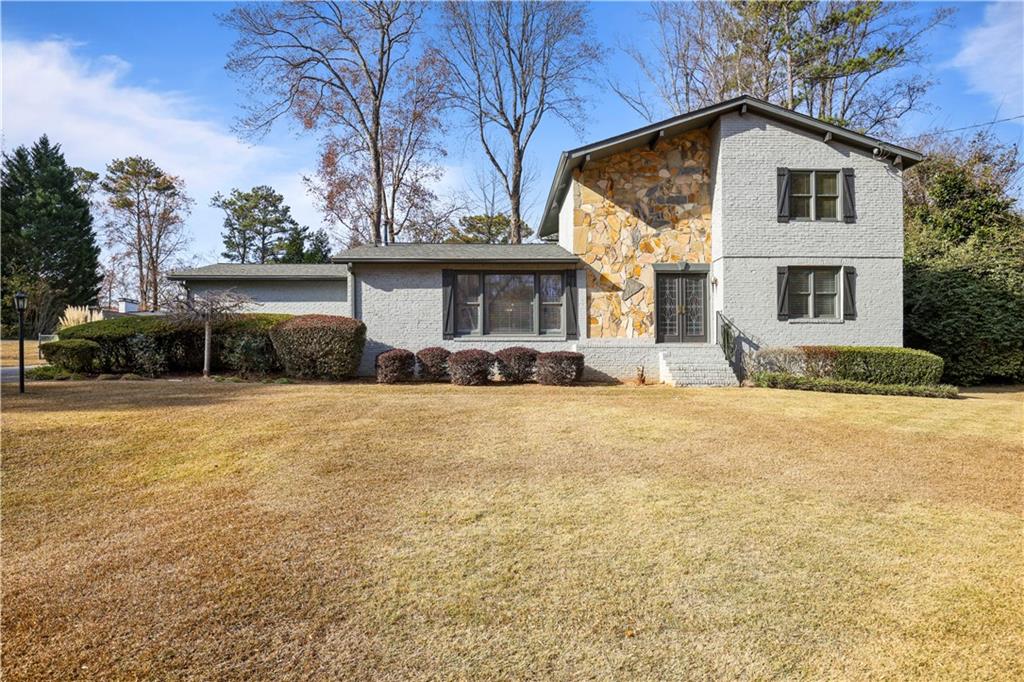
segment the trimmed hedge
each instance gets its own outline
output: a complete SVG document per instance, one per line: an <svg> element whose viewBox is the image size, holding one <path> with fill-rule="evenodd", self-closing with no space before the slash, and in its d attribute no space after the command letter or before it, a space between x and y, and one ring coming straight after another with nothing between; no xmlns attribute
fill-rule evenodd
<svg viewBox="0 0 1024 682"><path fill-rule="evenodd" d="M394 349L382 353L377 356L377 363L376 374L378 383L385 383L389 384L413 380L415 374L416 357L411 351L403 349Z"/></svg>
<svg viewBox="0 0 1024 682"><path fill-rule="evenodd" d="M489 352L477 349L468 349L451 354L448 361L448 371L453 384L466 386L485 385L488 381L491 367L495 361L495 356Z"/></svg>
<svg viewBox="0 0 1024 682"><path fill-rule="evenodd" d="M808 358L809 363L818 363L823 372L816 375L839 379L884 384L936 385L942 377L944 363L941 357L925 351L907 348L893 347L846 346L800 346Z"/></svg>
<svg viewBox="0 0 1024 682"><path fill-rule="evenodd" d="M93 341L82 339L67 339L48 342L40 345L40 349L44 357L51 365L71 373L92 373L94 366L95 360L101 350L99 344Z"/></svg>
<svg viewBox="0 0 1024 682"><path fill-rule="evenodd" d="M752 378L755 385L760 387L840 393L901 396L954 399L958 397L958 389L953 385L888 384L829 378L802 376L778 372L755 372Z"/></svg>
<svg viewBox="0 0 1024 682"><path fill-rule="evenodd" d="M584 355L576 352L562 351L555 352L541 353L536 358L536 375L538 382L544 385L570 385L582 379L584 368Z"/></svg>
<svg viewBox="0 0 1024 682"><path fill-rule="evenodd" d="M445 348L439 347L429 347L419 351L415 356L418 362L420 378L430 381L442 381L446 378L448 371L448 363L451 352Z"/></svg>
<svg viewBox="0 0 1024 682"><path fill-rule="evenodd" d="M750 372L778 372L813 378L826 378L884 384L934 385L942 378L943 360L934 354L914 349L894 347L844 346L799 346L795 348L769 348L756 352L752 357Z"/></svg>
<svg viewBox="0 0 1024 682"><path fill-rule="evenodd" d="M536 362L539 352L533 348L514 346L498 350L496 354L498 371L504 380L510 383L524 383L533 379Z"/></svg>
<svg viewBox="0 0 1024 682"><path fill-rule="evenodd" d="M125 316L68 327L60 331L60 340L81 339L92 341L100 345L96 359L97 369L104 373L144 372L137 365L144 361L149 367L163 367L163 371L201 371L203 363L204 330L202 324L181 322L172 318ZM269 340L269 331L272 326L292 317L284 314L238 314L217 322L213 328L213 370L250 371L262 363L270 371L277 371L280 366ZM249 347L240 351L237 347L240 338L249 338ZM256 360L256 354L270 353L273 357ZM152 344L132 339L140 335L151 340ZM146 350L146 357L137 356L139 349Z"/></svg>
<svg viewBox="0 0 1024 682"><path fill-rule="evenodd" d="M343 379L352 377L357 370L362 356L366 337L366 325L362 322L345 316L315 315L301 315L279 323L270 328L270 338L286 372L290 376L301 378Z"/></svg>

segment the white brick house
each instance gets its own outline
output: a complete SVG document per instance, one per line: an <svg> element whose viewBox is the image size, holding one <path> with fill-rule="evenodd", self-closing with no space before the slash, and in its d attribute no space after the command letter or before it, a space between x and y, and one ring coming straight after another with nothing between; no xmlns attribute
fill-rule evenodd
<svg viewBox="0 0 1024 682"><path fill-rule="evenodd" d="M437 344L453 349L529 345L539 350L572 349L584 352L590 378L630 379L642 366L647 377L673 383L735 383L735 378L719 346L730 335L738 335L741 347L806 344L902 345L902 172L922 158L915 152L747 97L740 97L561 154L538 231L543 245L398 245L358 247L335 255L333 264L318 266L209 266L170 275L191 289L232 288L248 293L266 311L347 314L366 321L368 340L361 371L370 374L377 353L396 346L414 351Z"/></svg>

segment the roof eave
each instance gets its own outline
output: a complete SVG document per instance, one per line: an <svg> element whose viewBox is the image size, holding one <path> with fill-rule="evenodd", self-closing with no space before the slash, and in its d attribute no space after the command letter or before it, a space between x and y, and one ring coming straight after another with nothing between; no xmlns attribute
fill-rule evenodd
<svg viewBox="0 0 1024 682"><path fill-rule="evenodd" d="M180 272L173 272L166 275L166 279L174 281L229 281L250 280L254 281L277 280L309 280L314 281L337 280L345 280L349 278L347 274L330 275L288 274L256 275L247 274L231 275L214 275L192 274Z"/></svg>
<svg viewBox="0 0 1024 682"><path fill-rule="evenodd" d="M831 138L857 146L878 149L892 159L899 157L902 162L901 168L906 169L923 160L924 156L915 151L865 135L744 95L609 138L567 151L562 153L545 204L538 236L544 238L558 234L558 209L564 197L564 192L570 183L565 176L576 166L575 161L613 146L648 140L660 132L706 118L711 121L724 114L746 107L756 109L755 113L805 128L831 133Z"/></svg>

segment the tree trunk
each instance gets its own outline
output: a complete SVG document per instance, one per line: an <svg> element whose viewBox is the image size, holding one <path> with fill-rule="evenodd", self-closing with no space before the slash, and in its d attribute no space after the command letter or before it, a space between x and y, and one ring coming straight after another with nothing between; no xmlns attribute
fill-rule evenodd
<svg viewBox="0 0 1024 682"><path fill-rule="evenodd" d="M513 244L522 244L521 192L522 188L522 169L523 161L522 154L517 151L514 155L509 195L511 219L509 242Z"/></svg>
<svg viewBox="0 0 1024 682"><path fill-rule="evenodd" d="M212 322L208 315L204 322L204 355L203 374L204 378L209 378L211 366L212 344Z"/></svg>

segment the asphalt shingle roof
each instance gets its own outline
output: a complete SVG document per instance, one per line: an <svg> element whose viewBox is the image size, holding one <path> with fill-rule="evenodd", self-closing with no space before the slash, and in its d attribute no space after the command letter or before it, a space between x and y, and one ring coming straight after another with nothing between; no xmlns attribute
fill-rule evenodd
<svg viewBox="0 0 1024 682"><path fill-rule="evenodd" d="M347 266L340 263L318 264L229 264L219 263L186 270L175 271L168 274L168 280L222 280L245 279L345 279L348 275Z"/></svg>
<svg viewBox="0 0 1024 682"><path fill-rule="evenodd" d="M336 254L332 259L336 262L374 262L378 263L395 262L480 262L485 263L522 262L577 263L580 259L558 245L551 243L536 244L394 244L383 246L362 245Z"/></svg>

